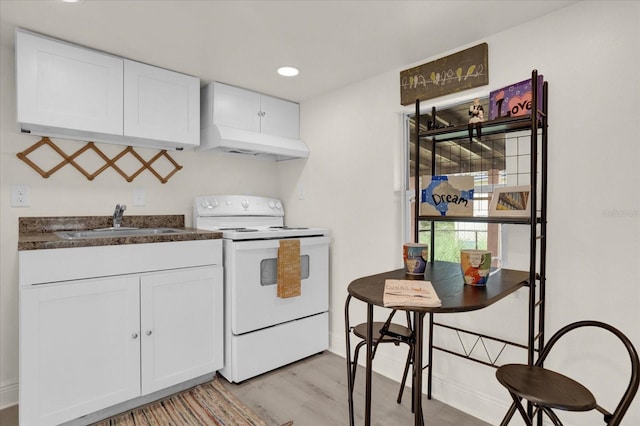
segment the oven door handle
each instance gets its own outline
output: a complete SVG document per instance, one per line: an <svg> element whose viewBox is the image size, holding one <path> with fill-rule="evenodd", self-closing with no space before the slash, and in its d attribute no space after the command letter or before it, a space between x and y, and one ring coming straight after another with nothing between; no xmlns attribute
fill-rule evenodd
<svg viewBox="0 0 640 426"><path fill-rule="evenodd" d="M265 240L246 240L234 241L232 242L236 250L275 249L276 249L280 246L280 241L285 239L269 239ZM291 238L300 240L301 249L307 247L320 246L324 245L329 246L330 238L326 236L320 237L309 237Z"/></svg>

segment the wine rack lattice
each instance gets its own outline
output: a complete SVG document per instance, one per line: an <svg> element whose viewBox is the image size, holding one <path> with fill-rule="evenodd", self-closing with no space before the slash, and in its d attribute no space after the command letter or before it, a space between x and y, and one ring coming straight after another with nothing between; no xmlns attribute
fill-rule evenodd
<svg viewBox="0 0 640 426"><path fill-rule="evenodd" d="M166 183L175 173L183 168L164 149L159 152L148 161L144 160L134 149L132 146L128 146L112 158L110 158L104 153L92 142L88 142L82 147L70 155L67 154L52 141L47 137L43 137L38 142L27 149L17 154L17 157L26 163L40 174L43 178L47 178L68 164L72 165L76 169L91 181L97 176L110 167L119 173L127 182L131 182L145 170L149 170L162 184ZM43 146L47 146L61 156L63 160L52 168L46 171L33 162L27 156ZM87 151L93 151L106 163L92 173L88 172L75 160ZM132 174L130 176L115 163L118 161L129 154L141 163L141 167ZM165 176L161 176L151 165L161 158L164 158L173 165L173 169Z"/></svg>

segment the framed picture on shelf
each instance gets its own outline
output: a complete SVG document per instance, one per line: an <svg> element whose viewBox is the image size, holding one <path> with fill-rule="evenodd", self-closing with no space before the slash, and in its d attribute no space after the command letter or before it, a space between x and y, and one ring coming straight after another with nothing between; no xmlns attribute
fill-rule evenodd
<svg viewBox="0 0 640 426"><path fill-rule="evenodd" d="M489 209L489 217L528 217L531 213L531 186L515 186L513 187L498 187L494 189Z"/></svg>

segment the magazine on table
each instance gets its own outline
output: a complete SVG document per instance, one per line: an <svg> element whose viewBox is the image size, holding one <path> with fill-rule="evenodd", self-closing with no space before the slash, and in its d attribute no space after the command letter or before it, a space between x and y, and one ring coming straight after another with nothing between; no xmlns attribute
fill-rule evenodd
<svg viewBox="0 0 640 426"><path fill-rule="evenodd" d="M406 280L402 280L386 279L383 297L383 303L385 307L405 307L409 306L416 307L438 307L442 304L430 281Z"/></svg>

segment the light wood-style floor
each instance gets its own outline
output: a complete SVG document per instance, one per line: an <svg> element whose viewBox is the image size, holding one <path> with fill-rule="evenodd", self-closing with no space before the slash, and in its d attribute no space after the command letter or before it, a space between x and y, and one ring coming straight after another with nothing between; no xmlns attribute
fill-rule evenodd
<svg viewBox="0 0 640 426"><path fill-rule="evenodd" d="M225 383L228 389L269 424L275 426L291 421L296 426L337 426L348 425L348 408L345 359L330 352L325 352L238 384ZM372 424L377 426L400 425L413 425L413 417L410 407L410 389L406 388L401 406L395 402L399 384L382 376L374 374L373 381ZM423 396L423 405L425 424L443 426L485 426L489 424L462 412L436 400L428 400ZM356 424L363 425L364 403L364 369L360 368L357 374L354 397ZM17 405L0 411L0 426L18 426Z"/></svg>
<svg viewBox="0 0 640 426"><path fill-rule="evenodd" d="M0 410L0 426L18 426L18 406L14 405L5 409Z"/></svg>
<svg viewBox="0 0 640 426"><path fill-rule="evenodd" d="M346 362L344 358L329 352L322 353L238 384L225 384L242 402L251 408L270 425L280 425L289 421L293 421L294 426L336 426L348 425L348 411ZM411 410L411 395L409 387L405 389L401 405L395 403L400 383L374 373L373 380L372 425L380 426L399 425L414 425L414 419ZM428 400L424 395L423 402L425 425L450 426L485 426L489 424L436 400ZM359 367L354 388L355 425L364 425L364 368Z"/></svg>

